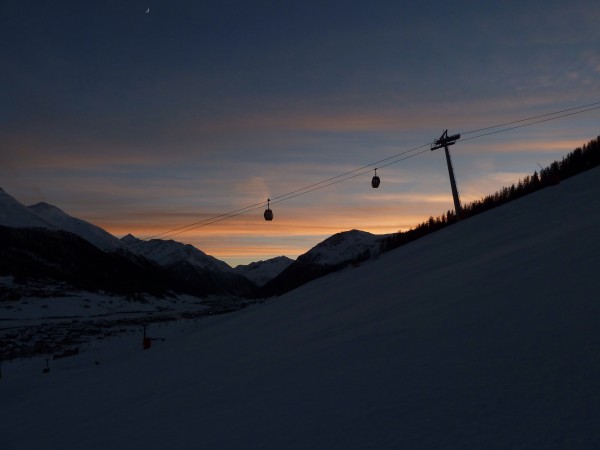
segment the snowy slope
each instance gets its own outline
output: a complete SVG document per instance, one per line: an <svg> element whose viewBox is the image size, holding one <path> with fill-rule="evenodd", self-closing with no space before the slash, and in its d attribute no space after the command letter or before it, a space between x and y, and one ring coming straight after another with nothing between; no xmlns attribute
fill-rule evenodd
<svg viewBox="0 0 600 450"><path fill-rule="evenodd" d="M52 373L42 376L43 361L4 364L0 390L0 448L13 449L218 449L588 449L600 447L600 359L597 355L600 347L600 278L596 276L600 238L600 169L596 169L529 196L457 224L380 256L377 260L321 278L268 303L225 316L199 321L194 329L171 325L168 341L142 352L138 341L109 342L94 352L53 365Z"/></svg>
<svg viewBox="0 0 600 450"><path fill-rule="evenodd" d="M226 263L206 254L200 250L189 244L185 244L172 240L153 239L149 241L140 240L129 233L120 240L126 244L129 250L139 255L154 261L163 266L168 266L183 261L187 262L197 269L214 271L219 272L233 272L233 269Z"/></svg>
<svg viewBox="0 0 600 450"><path fill-rule="evenodd" d="M70 232L79 236L91 243L102 250L107 251L124 250L126 247L119 239L97 226L78 218L72 217L57 207L43 202L32 205L28 208L37 215L58 229Z"/></svg>
<svg viewBox="0 0 600 450"><path fill-rule="evenodd" d="M284 256L280 256L263 261L254 262L247 265L239 265L234 268L235 272L251 280L258 286L262 286L279 274L291 264L293 263L293 260Z"/></svg>
<svg viewBox="0 0 600 450"><path fill-rule="evenodd" d="M52 225L29 209L29 208L19 202L0 188L0 225L18 228L29 227L39 227L53 229Z"/></svg>

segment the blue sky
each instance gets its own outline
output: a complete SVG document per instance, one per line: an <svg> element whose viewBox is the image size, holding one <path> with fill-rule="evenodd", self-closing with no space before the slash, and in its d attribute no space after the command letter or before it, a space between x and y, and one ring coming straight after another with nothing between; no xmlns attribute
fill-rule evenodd
<svg viewBox="0 0 600 450"><path fill-rule="evenodd" d="M119 236L130 232L142 238L260 202L430 142L446 130L461 132L600 101L600 9L594 1L413 2L161 1L48 2L4 0L0 14L0 186L25 204L48 201ZM379 170L383 185L377 190L369 188L370 174L274 205L275 221L265 224L260 210L174 237L233 264L285 254L293 258L335 232L355 228L381 233L405 229L453 207L443 152L428 152ZM515 181L598 135L599 111L591 112L458 144L451 148L461 200L470 201Z"/></svg>

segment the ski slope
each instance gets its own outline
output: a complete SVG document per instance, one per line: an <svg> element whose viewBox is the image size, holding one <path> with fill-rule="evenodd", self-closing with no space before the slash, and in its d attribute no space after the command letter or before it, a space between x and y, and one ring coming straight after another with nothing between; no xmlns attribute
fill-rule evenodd
<svg viewBox="0 0 600 450"><path fill-rule="evenodd" d="M600 281L597 267L600 245L600 169L593 170L379 256L377 260L316 280L272 301L228 315L191 322L173 323L152 331L168 338L143 352L140 338L125 337L108 341L79 356L51 363L52 372L42 375L42 359L4 363L0 383L0 448L4 450L37 449L369 449L585 449L600 448Z"/></svg>

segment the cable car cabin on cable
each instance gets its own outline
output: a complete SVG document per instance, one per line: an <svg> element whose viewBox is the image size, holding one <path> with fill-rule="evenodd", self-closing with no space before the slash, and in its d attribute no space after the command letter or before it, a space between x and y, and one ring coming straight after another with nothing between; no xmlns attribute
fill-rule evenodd
<svg viewBox="0 0 600 450"><path fill-rule="evenodd" d="M380 179L378 175L377 177L377 169L375 169L375 174L372 179L371 184L373 188L378 188L380 184L381 180Z"/></svg>
<svg viewBox="0 0 600 450"><path fill-rule="evenodd" d="M273 219L273 213L269 206L270 200L269 198L268 201L267 208L264 212L264 219L267 221L272 221Z"/></svg>

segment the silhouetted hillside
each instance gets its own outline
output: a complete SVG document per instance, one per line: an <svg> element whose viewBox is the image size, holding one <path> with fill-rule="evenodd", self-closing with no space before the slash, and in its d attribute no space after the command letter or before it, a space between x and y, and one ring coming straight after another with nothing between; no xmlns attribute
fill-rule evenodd
<svg viewBox="0 0 600 450"><path fill-rule="evenodd" d="M130 254L104 252L80 237L70 232L37 228L12 228L0 226L0 275L12 275L18 283L26 283L28 279L44 279L68 283L74 287L92 291L102 290L108 292L122 294L147 293L159 296L165 295L172 287L172 279L157 266L149 261Z"/></svg>
<svg viewBox="0 0 600 450"><path fill-rule="evenodd" d="M37 228L15 228L0 226L0 276L13 276L17 283L25 284L30 280L46 280L54 282L63 282L75 288L91 291L103 291L116 294L131 295L146 293L161 297L174 293L188 294L197 296L218 295L250 295L256 287L253 283L240 275L201 270L184 261L164 267L143 257L126 251L110 252L103 251L86 240L72 233L66 231Z"/></svg>
<svg viewBox="0 0 600 450"><path fill-rule="evenodd" d="M600 165L600 136L571 152L560 161L555 161L538 173L537 171L509 187L505 187L495 193L478 200L462 206L462 220L489 210L544 188L559 184L561 180L568 178ZM381 251L386 252L452 224L457 221L454 211L447 211L447 213L436 218L431 217L426 221L407 231L395 233L381 240Z"/></svg>
<svg viewBox="0 0 600 450"><path fill-rule="evenodd" d="M163 267L163 269L169 272L174 280L178 280L178 291L182 293L205 296L208 295L219 295L252 296L256 289L255 284L243 276L235 273L200 269L187 261L182 260Z"/></svg>

